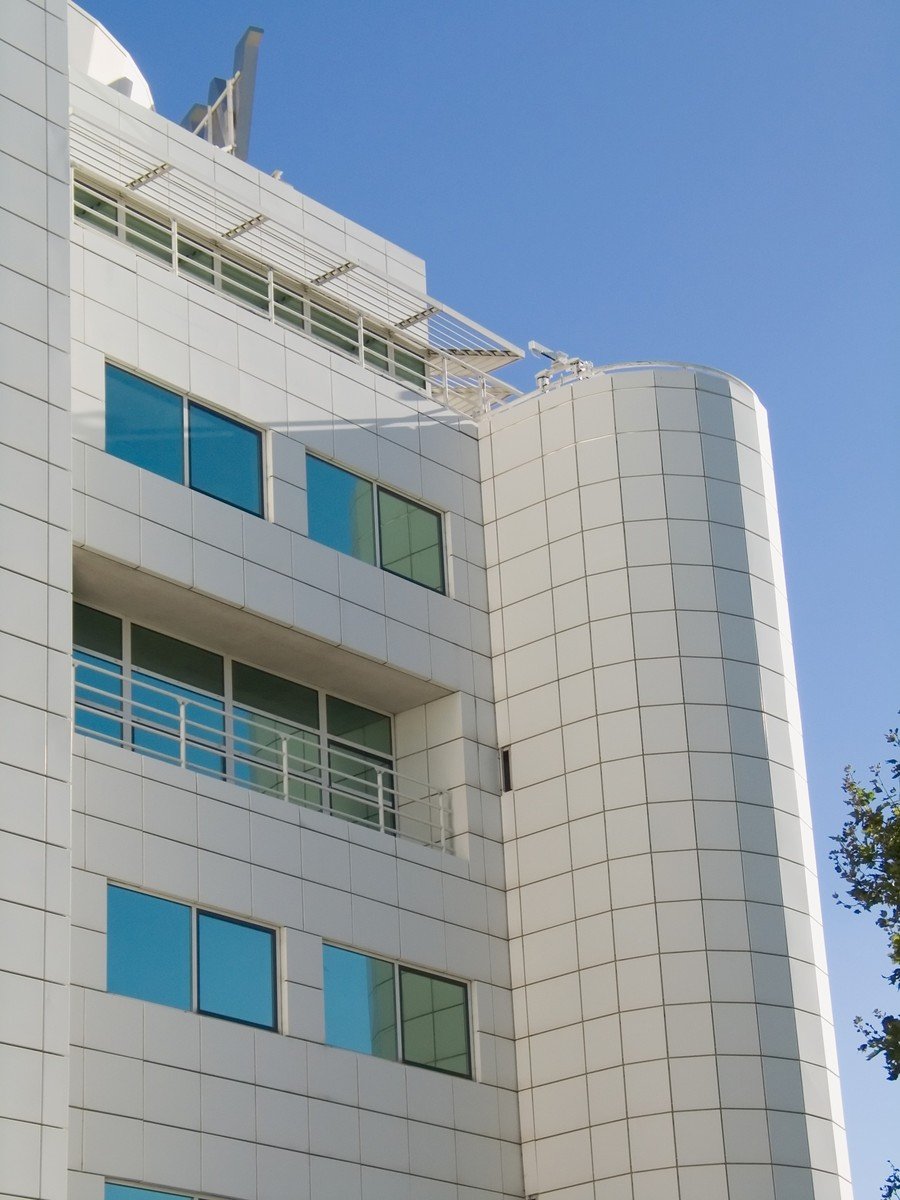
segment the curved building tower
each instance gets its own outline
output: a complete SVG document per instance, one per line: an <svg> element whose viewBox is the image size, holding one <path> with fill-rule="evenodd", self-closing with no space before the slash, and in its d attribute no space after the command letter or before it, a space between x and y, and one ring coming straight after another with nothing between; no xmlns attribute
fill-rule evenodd
<svg viewBox="0 0 900 1200"><path fill-rule="evenodd" d="M723 373L683 365L613 367L493 413L481 440L498 731L505 767L504 819L512 973L526 1195L591 1200L831 1200L850 1194L766 414L751 389Z"/></svg>

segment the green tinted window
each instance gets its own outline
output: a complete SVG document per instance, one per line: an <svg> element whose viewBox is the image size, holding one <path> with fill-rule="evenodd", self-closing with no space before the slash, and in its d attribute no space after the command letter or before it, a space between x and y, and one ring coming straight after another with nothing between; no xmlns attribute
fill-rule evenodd
<svg viewBox="0 0 900 1200"><path fill-rule="evenodd" d="M122 658L122 621L118 618L76 602L73 606L73 642L76 647L117 659Z"/></svg>
<svg viewBox="0 0 900 1200"><path fill-rule="evenodd" d="M235 661L233 665L233 693L235 703L252 707L294 723L312 728L319 728L318 695L315 690Z"/></svg>
<svg viewBox="0 0 900 1200"><path fill-rule="evenodd" d="M171 264L172 252L172 236L170 228L130 210L125 210L125 238L126 242L147 253Z"/></svg>
<svg viewBox="0 0 900 1200"><path fill-rule="evenodd" d="M467 990L464 984L428 975L400 967L400 980L402 1039L404 1061L464 1076L471 1075L469 1046Z"/></svg>
<svg viewBox="0 0 900 1200"><path fill-rule="evenodd" d="M327 723L329 736L344 739L355 744L386 755L392 754L391 725L390 717L338 698L329 696L327 700Z"/></svg>
<svg viewBox="0 0 900 1200"><path fill-rule="evenodd" d="M210 285L215 285L214 257L212 252L192 242L179 238L178 243L178 266L181 273L199 280Z"/></svg>
<svg viewBox="0 0 900 1200"><path fill-rule="evenodd" d="M379 489L378 497L381 564L384 569L436 591L444 591L443 566L443 553L440 515L393 493Z"/></svg>
<svg viewBox="0 0 900 1200"><path fill-rule="evenodd" d="M76 183L74 190L74 210L75 216L85 222L115 236L117 223L117 204L111 199L95 193Z"/></svg>
<svg viewBox="0 0 900 1200"><path fill-rule="evenodd" d="M268 310L268 280L266 276L250 269L223 259L221 265L222 291L244 302L264 310Z"/></svg>
<svg viewBox="0 0 900 1200"><path fill-rule="evenodd" d="M180 682L194 688L220 695L224 693L224 668L221 656L171 637L137 625L133 625L131 635L133 665Z"/></svg>

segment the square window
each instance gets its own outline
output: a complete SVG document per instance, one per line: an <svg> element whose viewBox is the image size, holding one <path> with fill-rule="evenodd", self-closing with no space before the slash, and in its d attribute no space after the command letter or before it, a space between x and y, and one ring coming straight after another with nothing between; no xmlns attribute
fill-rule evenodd
<svg viewBox="0 0 900 1200"><path fill-rule="evenodd" d="M108 890L107 963L107 989L111 992L187 1010L191 1009L191 910L189 906L109 884Z"/></svg>
<svg viewBox="0 0 900 1200"><path fill-rule="evenodd" d="M379 525L382 568L436 591L444 592L441 522L439 514L393 493L379 489L378 494Z"/></svg>
<svg viewBox="0 0 900 1200"><path fill-rule="evenodd" d="M189 475L192 488L260 517L263 512L261 434L257 431L190 401L189 406Z"/></svg>
<svg viewBox="0 0 900 1200"><path fill-rule="evenodd" d="M184 483L184 451L183 398L179 395L112 365L106 365L106 452L178 483Z"/></svg>
<svg viewBox="0 0 900 1200"><path fill-rule="evenodd" d="M464 1076L471 1075L469 1045L467 989L464 984L400 967L400 986L403 1057L405 1062Z"/></svg>
<svg viewBox="0 0 900 1200"><path fill-rule="evenodd" d="M324 966L325 1039L328 1044L392 1060L397 1059L397 1039L393 964L352 951L326 945L323 949Z"/></svg>
<svg viewBox="0 0 900 1200"><path fill-rule="evenodd" d="M275 987L276 967L274 931L229 918L199 911L197 932L198 950L198 1008L200 1012L266 1028L275 1028L277 1023Z"/></svg>

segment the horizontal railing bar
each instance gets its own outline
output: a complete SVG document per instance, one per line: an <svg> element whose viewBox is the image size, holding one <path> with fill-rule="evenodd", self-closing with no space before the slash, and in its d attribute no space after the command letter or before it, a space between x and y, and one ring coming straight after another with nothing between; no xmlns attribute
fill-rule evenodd
<svg viewBox="0 0 900 1200"><path fill-rule="evenodd" d="M504 353L495 343L484 342L479 334L462 347L455 322L459 314L439 308L401 341L392 325L385 329L369 327L370 318L357 312L349 298L334 294L344 276L316 285L323 272L319 272L309 281L287 284L275 280L273 269L207 243L177 228L177 240L172 237L176 226L133 205L118 195L109 195L85 180L76 179L75 215L81 220L117 237L159 261L164 261L188 277L268 315L272 321L310 336L417 391L429 391L446 404L473 413L521 394L518 390L427 340L445 326L450 332L447 340L461 349L487 355ZM365 332L388 343L421 364L421 372L389 355L385 356L361 345L358 334L360 315ZM272 293L283 292L303 305L303 314L291 312ZM91 197L116 211L112 216L85 202ZM169 236L156 238L131 222L141 222ZM348 315L330 307L330 303L347 306ZM184 250L196 251L197 260ZM317 313L325 314L327 320L317 319ZM442 364L453 364L451 373Z"/></svg>
<svg viewBox="0 0 900 1200"><path fill-rule="evenodd" d="M76 730L81 715L121 725L118 735L81 725L81 731L104 742L122 745L129 727L132 740L137 733L154 740L147 744L133 743L133 748L154 759L177 763L207 776L223 778L315 808L334 807L334 803L310 803L295 792L308 788L360 808L365 815L357 818L338 809L337 816L371 825L376 817L379 826L399 824L399 833L410 836L410 824L428 833L415 839L443 846L446 821L444 795L396 771L392 762L356 753L350 744L331 744L322 732L238 702L227 708L222 699L199 690L182 695L183 685L152 672L124 675L115 660L104 657L95 662L75 658ZM221 768L196 759L200 753L221 760ZM157 696L165 698L165 708L153 702Z"/></svg>

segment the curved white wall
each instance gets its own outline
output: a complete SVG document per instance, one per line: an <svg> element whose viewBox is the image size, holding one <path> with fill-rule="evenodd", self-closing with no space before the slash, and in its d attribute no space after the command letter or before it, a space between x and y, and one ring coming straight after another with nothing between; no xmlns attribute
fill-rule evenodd
<svg viewBox="0 0 900 1200"><path fill-rule="evenodd" d="M850 1195L770 454L764 411L750 389L723 375L691 368L606 372L494 414L482 440L499 742L510 745L514 791L503 798L526 1194L610 1200L831 1200Z"/></svg>
<svg viewBox="0 0 900 1200"><path fill-rule="evenodd" d="M96 19L70 0L68 11L69 65L77 70L127 96L143 107L153 109L154 103L149 86L128 51Z"/></svg>

